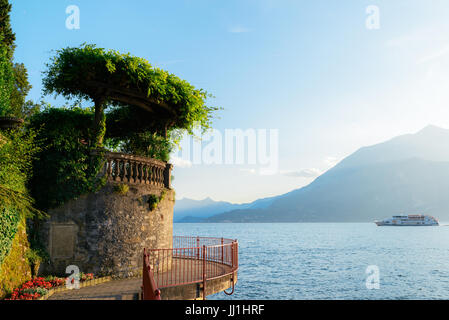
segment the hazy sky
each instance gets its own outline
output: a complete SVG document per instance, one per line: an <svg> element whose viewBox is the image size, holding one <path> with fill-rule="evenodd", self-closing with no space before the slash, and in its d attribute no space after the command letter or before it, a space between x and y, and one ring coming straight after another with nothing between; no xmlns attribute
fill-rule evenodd
<svg viewBox="0 0 449 320"><path fill-rule="evenodd" d="M224 135L225 129L277 129L279 134L278 173L270 175L260 175L256 164L190 165L185 161L176 167L174 185L178 198L185 197L200 199L207 197L234 202L247 202L263 197L281 194L308 184L320 173L362 146L378 143L400 134L415 132L429 124L449 128L449 19L449 2L445 0L394 0L351 1L213 0L133 1L79 0L13 0L12 25L17 37L16 61L26 63L33 88L29 98L39 100L41 96L41 74L53 50L68 46L77 46L85 42L146 58L153 64L169 71L214 95L209 104L223 108L213 126ZM80 8L80 30L66 29L66 7L74 4ZM366 20L377 17L366 8L372 5L378 6L379 28L367 29ZM60 105L65 101L45 96L47 101Z"/></svg>

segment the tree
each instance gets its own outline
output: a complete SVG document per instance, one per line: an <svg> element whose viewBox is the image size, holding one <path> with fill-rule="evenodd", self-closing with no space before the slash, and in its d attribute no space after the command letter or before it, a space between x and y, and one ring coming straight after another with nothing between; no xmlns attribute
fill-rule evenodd
<svg viewBox="0 0 449 320"><path fill-rule="evenodd" d="M7 55L11 61L12 60L15 47L15 35L12 30L10 22L10 14L12 7L8 0L0 0L0 34L3 36L0 42L0 45L7 48Z"/></svg>
<svg viewBox="0 0 449 320"><path fill-rule="evenodd" d="M29 83L27 70L23 64L13 63L13 59L15 47L15 35L12 30L10 22L10 18L11 6L7 0L0 0L0 41L1 53L0 71L2 79L0 79L1 92L0 103L0 116L12 116L20 118L25 118L35 112L39 109L39 105L35 104L31 100L26 101L26 97L32 87Z"/></svg>
<svg viewBox="0 0 449 320"><path fill-rule="evenodd" d="M95 105L94 138L94 146L102 147L106 128L106 122L105 109L110 106L120 115L117 119L116 123L129 123L133 121L140 121L141 133L147 131L165 136L170 129L183 129L192 134L194 127L201 127L205 130L210 127L212 114L217 108L206 106L205 100L210 96L203 90L199 90L187 82L168 72L152 66L147 60L127 54L121 54L116 51L98 48L94 45L83 45L79 47L70 47L58 50L48 65L43 78L44 93L62 95L67 98L92 100ZM127 126L123 135L135 134L135 129L131 126Z"/></svg>
<svg viewBox="0 0 449 320"><path fill-rule="evenodd" d="M7 50L4 46L0 46L0 116L8 116L12 113L11 102L11 94L13 90L14 81L13 80L13 70L9 59ZM1 34L0 37L1 40Z"/></svg>
<svg viewBox="0 0 449 320"><path fill-rule="evenodd" d="M20 118L26 118L36 112L40 109L40 105L37 104L30 100L26 100L26 96L27 96L32 87L28 80L28 73L26 68L23 63L14 63L12 67L14 75L14 85L11 94L11 100L10 102L13 115Z"/></svg>

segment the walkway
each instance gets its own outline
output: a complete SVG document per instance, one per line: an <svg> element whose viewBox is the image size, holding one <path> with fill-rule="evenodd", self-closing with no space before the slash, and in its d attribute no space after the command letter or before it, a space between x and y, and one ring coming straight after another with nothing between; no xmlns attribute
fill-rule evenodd
<svg viewBox="0 0 449 320"><path fill-rule="evenodd" d="M202 268L203 262L199 260L173 258L171 270L167 272L155 273L155 279L159 284L162 294L162 299L193 299L198 297L197 288L195 281L202 283ZM141 292L142 278L114 280L96 285L78 289L68 290L56 293L49 297L48 300L138 300ZM231 267L220 263L206 261L206 272L208 279L208 294L216 293L230 287L230 283L229 276L222 276L231 273ZM212 279L219 279L219 284L212 285ZM215 291L212 289L217 286L221 289ZM190 282L190 285L182 285Z"/></svg>
<svg viewBox="0 0 449 320"><path fill-rule="evenodd" d="M115 280L92 286L81 288L77 290L69 290L56 293L49 297L48 300L138 300L141 290L142 278L135 278L133 279Z"/></svg>

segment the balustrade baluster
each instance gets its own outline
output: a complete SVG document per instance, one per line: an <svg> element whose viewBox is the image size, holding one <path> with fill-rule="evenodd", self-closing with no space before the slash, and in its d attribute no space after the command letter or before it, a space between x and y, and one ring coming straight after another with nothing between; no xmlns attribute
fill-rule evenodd
<svg viewBox="0 0 449 320"><path fill-rule="evenodd" d="M130 182L130 162L131 161L127 160L125 162L125 172L126 182Z"/></svg>
<svg viewBox="0 0 449 320"><path fill-rule="evenodd" d="M142 182L141 179L141 164L140 162L136 162L136 182L140 183Z"/></svg>
<svg viewBox="0 0 449 320"><path fill-rule="evenodd" d="M132 161L130 161L130 167L131 171L130 169L131 174L130 178L130 182L134 182L133 183L137 182L136 175L137 177L136 170L136 162Z"/></svg>
<svg viewBox="0 0 449 320"><path fill-rule="evenodd" d="M154 165L151 165L151 185L154 185L155 183L155 169Z"/></svg>
<svg viewBox="0 0 449 320"><path fill-rule="evenodd" d="M108 179L111 179L112 177L112 159L107 159L105 166L106 164L106 174Z"/></svg>
<svg viewBox="0 0 449 320"><path fill-rule="evenodd" d="M139 183L142 183L142 170L141 172L142 167L142 163L137 163L137 178Z"/></svg>
<svg viewBox="0 0 449 320"><path fill-rule="evenodd" d="M131 155L127 155L119 153L107 152L103 170L102 172L106 175L109 180L120 182L125 182L141 184L147 184L162 187L170 188L170 177L172 166L169 164L163 163L154 159L147 159Z"/></svg>
<svg viewBox="0 0 449 320"><path fill-rule="evenodd" d="M118 171L120 179L120 181L124 182L125 172L125 165L124 161L120 160L118 160Z"/></svg>
<svg viewBox="0 0 449 320"><path fill-rule="evenodd" d="M148 175L147 172L147 168L148 170L147 164L143 164L142 169L142 175L143 183L146 184L147 182Z"/></svg>
<svg viewBox="0 0 449 320"><path fill-rule="evenodd" d="M158 178L159 186L163 186L163 172L161 168L159 166L158 169Z"/></svg>

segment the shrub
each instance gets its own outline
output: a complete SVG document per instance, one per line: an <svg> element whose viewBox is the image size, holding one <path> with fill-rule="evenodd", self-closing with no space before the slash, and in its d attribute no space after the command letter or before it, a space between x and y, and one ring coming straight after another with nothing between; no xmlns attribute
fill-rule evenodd
<svg viewBox="0 0 449 320"><path fill-rule="evenodd" d="M151 196L150 194L147 202L149 205L149 207L150 211L154 211L158 206L161 201L163 201L166 195L166 191L164 189L159 196L152 194Z"/></svg>
<svg viewBox="0 0 449 320"><path fill-rule="evenodd" d="M114 192L121 195L125 195L127 194L129 190L129 186L126 184L115 184L113 188Z"/></svg>

